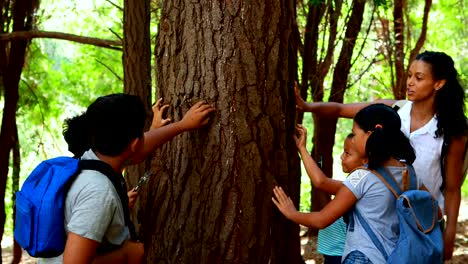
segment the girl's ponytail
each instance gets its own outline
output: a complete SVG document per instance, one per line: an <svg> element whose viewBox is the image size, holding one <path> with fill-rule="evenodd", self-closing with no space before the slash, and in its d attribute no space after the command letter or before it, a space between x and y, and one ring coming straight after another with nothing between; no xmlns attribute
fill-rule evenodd
<svg viewBox="0 0 468 264"><path fill-rule="evenodd" d="M68 150L74 154L74 156L78 158L82 156L84 152L88 150L91 146L89 132L89 125L85 113L65 120L63 128L63 134L64 138L68 145Z"/></svg>
<svg viewBox="0 0 468 264"><path fill-rule="evenodd" d="M363 109L356 114L354 120L358 126L366 132L370 131L372 132L366 142L366 155L368 159L368 164L369 168L375 168L382 165L391 158L402 159L409 163L413 163L415 159L415 153L408 139L400 130L401 125L401 121L399 116L395 110L388 106L383 104L373 104Z"/></svg>

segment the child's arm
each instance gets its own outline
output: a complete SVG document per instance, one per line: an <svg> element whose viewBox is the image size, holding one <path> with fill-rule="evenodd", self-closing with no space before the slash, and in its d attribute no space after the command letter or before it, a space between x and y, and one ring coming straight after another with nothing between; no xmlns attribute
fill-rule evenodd
<svg viewBox="0 0 468 264"><path fill-rule="evenodd" d="M343 184L333 200L331 201L319 212L302 213L297 211L291 199L284 192L281 187L274 187L273 191L275 196L276 197L272 197L272 201L283 214L287 218L296 223L309 227L322 229L330 225L352 208L357 201L355 195L345 186Z"/></svg>
<svg viewBox="0 0 468 264"><path fill-rule="evenodd" d="M144 146L142 150L133 157L131 163L134 164L141 162L143 160L156 149L176 136L181 133L184 132L199 128L207 124L209 120L209 114L216 110L210 105L203 102L199 102L192 106L180 121L163 126L156 129L151 129L144 134Z"/></svg>
<svg viewBox="0 0 468 264"><path fill-rule="evenodd" d="M312 112L319 115L323 116L336 118L340 117L349 118L353 118L358 111L371 104L378 103L383 103L391 106L396 100L386 100L384 99L366 103L355 103L345 104L334 102L307 102L302 99L297 88L295 90L296 103L296 107L299 111L306 112Z"/></svg>
<svg viewBox="0 0 468 264"><path fill-rule="evenodd" d="M331 194L336 194L341 187L343 185L341 181L335 180L327 177L318 166L315 161L308 152L306 148L306 138L307 132L305 127L301 125L297 125L296 128L297 135L293 135L297 147L302 159L304 166L311 181L314 187L318 188Z"/></svg>
<svg viewBox="0 0 468 264"><path fill-rule="evenodd" d="M82 237L71 232L68 235L65 250L63 256L63 263L67 264L71 263L75 264L88 263L98 264L105 263L125 264L129 263L136 264L142 262L144 252L144 248L142 243L127 241L119 248L106 254L100 255L97 254L97 248L99 247L100 243L96 241Z"/></svg>
<svg viewBox="0 0 468 264"><path fill-rule="evenodd" d="M167 110L169 106L168 104L164 105L161 106L163 98L161 98L153 105L152 109L153 115L152 123L150 129L155 129L166 125L170 123L172 119L168 118L164 119L163 116Z"/></svg>

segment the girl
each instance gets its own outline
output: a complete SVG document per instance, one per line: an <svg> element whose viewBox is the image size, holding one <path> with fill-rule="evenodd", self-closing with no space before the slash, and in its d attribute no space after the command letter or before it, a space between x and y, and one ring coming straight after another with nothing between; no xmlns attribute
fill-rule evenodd
<svg viewBox="0 0 468 264"><path fill-rule="evenodd" d="M321 229L332 223L354 206L363 216L374 231L388 253L392 252L399 236L398 219L395 209L395 199L392 193L380 179L369 170L357 169L351 173L339 188L334 199L323 208L320 212L302 213L296 210L291 200L280 187L275 187L274 192L276 199L272 198L273 202L287 218L299 224ZM355 116L353 126L353 143L360 156L368 159L368 168L373 169L382 166L391 172L399 183L402 183L403 173L406 169L407 164L411 164L415 159L415 153L408 140L400 130L401 122L397 113L390 107L383 104L373 104L362 109ZM384 263L385 259L381 253L374 245L364 229L360 225L359 221L355 219L354 231L347 234L343 256L343 263ZM417 187L424 189L420 182Z"/></svg>
<svg viewBox="0 0 468 264"><path fill-rule="evenodd" d="M414 165L416 173L421 179L438 202L446 216L446 227L444 231L444 259L448 261L452 256L461 196L461 187L463 176L462 168L467 137L466 136L465 96L464 89L457 79L457 73L452 58L443 52L426 51L416 56L408 69L407 90L407 99L411 101L402 106L398 113L401 117L402 125L401 130L409 139L416 152L416 158ZM317 114L334 117L346 117L351 118L361 109L371 103L342 104L338 103L306 103L296 91L296 103L299 110L313 112ZM378 100L377 102L393 105L396 100ZM442 148L444 144L448 145L446 153L442 154Z"/></svg>
<svg viewBox="0 0 468 264"><path fill-rule="evenodd" d="M317 251L324 256L324 264L330 264L341 263L341 259L343 254L346 237L346 225L341 217L339 219L326 228L319 230L317 241ZM314 187L320 189L328 191L331 194L336 194L339 188L343 185L341 181L334 180L325 176L314 160L312 158L306 148L306 129L301 124L296 127L299 137L294 134L294 139L304 165ZM367 160L361 156L355 149L351 141L352 141L353 134L349 134L344 141L343 150L341 158L343 172L348 173L357 168L367 163Z"/></svg>

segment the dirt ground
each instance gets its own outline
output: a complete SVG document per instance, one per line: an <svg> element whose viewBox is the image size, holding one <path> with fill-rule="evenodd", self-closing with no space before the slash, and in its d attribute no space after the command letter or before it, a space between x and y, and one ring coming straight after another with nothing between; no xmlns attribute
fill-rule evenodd
<svg viewBox="0 0 468 264"><path fill-rule="evenodd" d="M454 255L452 260L446 262L445 264L464 264L468 263L468 200L464 200L461 205L458 225L458 232L456 237ZM323 264L323 258L316 251L316 237L312 237L312 239L302 238L302 252L303 258L307 264ZM4 238L2 241L2 263L8 264L12 261L11 247L12 243L11 238ZM30 257L26 252L23 252L22 264L30 264L37 263L35 259Z"/></svg>

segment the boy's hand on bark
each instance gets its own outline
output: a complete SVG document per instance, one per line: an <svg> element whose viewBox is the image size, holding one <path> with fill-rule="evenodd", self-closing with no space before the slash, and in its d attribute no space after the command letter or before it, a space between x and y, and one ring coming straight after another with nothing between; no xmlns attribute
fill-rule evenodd
<svg viewBox="0 0 468 264"><path fill-rule="evenodd" d="M202 101L200 101L191 107L187 113L186 113L181 121L184 126L186 130L190 130L199 128L205 125L209 122L210 114L216 110L213 106L206 103Z"/></svg>
<svg viewBox="0 0 468 264"><path fill-rule="evenodd" d="M162 105L162 98L161 98L153 105L152 109L153 113L153 118L151 126L151 129L159 128L168 124L171 122L171 119L169 118L164 119L163 117L166 113L169 106L168 104L164 105Z"/></svg>

